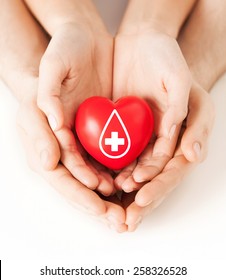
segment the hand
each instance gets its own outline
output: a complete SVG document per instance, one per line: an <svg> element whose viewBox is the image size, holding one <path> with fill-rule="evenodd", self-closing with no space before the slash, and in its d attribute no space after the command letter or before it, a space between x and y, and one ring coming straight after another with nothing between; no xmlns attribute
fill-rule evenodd
<svg viewBox="0 0 226 280"><path fill-rule="evenodd" d="M134 170L130 181L123 184L122 175L117 185L122 187L125 191L132 191L137 184L153 178L160 173L173 154L181 124L187 114L188 100L191 83L190 73L176 40L162 33L150 31L149 32L137 34L120 34L116 37L115 46L114 72L113 91L113 98L116 99L124 95L137 95L147 100L153 110L155 122L155 139L153 139L144 153L139 159L137 165Z"/></svg>
<svg viewBox="0 0 226 280"><path fill-rule="evenodd" d="M90 214L93 215L117 231L122 232L127 230L125 223L125 211L114 196L107 200L109 201L103 199L95 192L89 189L76 179L72 175L63 164L58 163L54 170L45 170L54 165L54 162L58 162L60 157L60 150L56 139L49 126L45 116L41 110L37 107L36 100L36 94L38 81L37 78L25 84L30 86L25 93L26 98L21 101L18 114L17 121L18 128L27 154L28 160L32 169L41 175L68 201L77 208ZM42 158L47 168L45 169L40 165L40 153L43 153ZM48 157L47 159L45 152L48 151Z"/></svg>
<svg viewBox="0 0 226 280"><path fill-rule="evenodd" d="M189 153L191 149L190 143L198 142L201 148L198 153L200 162L204 160L207 154L208 140L214 121L214 111L213 104L209 95L206 91L201 88L198 84L194 84L192 88L189 100L189 113L180 134L180 137L177 144L177 148L172 159L167 163L162 172L153 179L150 175L150 180L137 192L133 192L129 194L124 194L122 200L127 213L126 218L126 223L128 226L128 231L134 231L137 227L145 215L160 205L162 201L166 198L173 189L179 185L183 178L197 163L188 161L185 157L189 157Z"/></svg>
<svg viewBox="0 0 226 280"><path fill-rule="evenodd" d="M103 170L99 173L90 163L85 152L84 152L75 139L74 132L74 121L77 108L82 101L89 97L94 95L110 97L111 93L112 61L112 54L113 40L107 33L100 31L94 31L88 26L81 24L67 23L58 28L54 34L40 64L40 76L38 92L38 106L44 112L55 135L59 143L61 151L61 161L76 179L91 189L96 189L104 195L110 195L114 190L111 176Z"/></svg>

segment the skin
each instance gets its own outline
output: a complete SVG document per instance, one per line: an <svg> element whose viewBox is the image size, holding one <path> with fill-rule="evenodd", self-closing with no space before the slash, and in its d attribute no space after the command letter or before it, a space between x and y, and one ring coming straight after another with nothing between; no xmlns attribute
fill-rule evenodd
<svg viewBox="0 0 226 280"><path fill-rule="evenodd" d="M148 1L144 0L140 1L132 0L129 4L115 40L114 70L113 87L113 98L116 100L125 95L137 95L147 100L151 107L154 114L155 124L155 138L142 155L133 169L132 175L123 181L124 175L128 170L122 172L116 180L116 184L118 188L122 188L125 192L130 192L141 187L143 182L150 180L161 173L167 163L173 156L181 125L188 112L188 100L192 82L190 72L176 39L180 29L196 1L186 1L186 3L179 1ZM198 156L195 149L191 148L189 160L194 161L198 160ZM193 145L198 146L196 140Z"/></svg>
<svg viewBox="0 0 226 280"><path fill-rule="evenodd" d="M114 183L119 186L125 181L132 178L134 185L134 189L141 189L137 192L124 193L121 202L114 196L106 198L87 188L88 183L82 185L81 180L77 180L62 162L62 155L63 148L56 135L62 128L70 130L70 121L64 119L63 108L67 106L63 92L51 94L53 88L48 86L50 99L57 100L57 105L50 108L58 108L56 112L58 125L55 131L51 130L47 119L49 115L47 111L40 109L42 103L38 97L42 92L38 75L38 69L55 52L56 46L61 43L62 29L66 40L71 34L71 23L74 28L77 23L65 22L65 18L61 21L52 20L53 24L45 27L47 31L54 39L45 53L49 38L32 18L21 2L15 1L4 1L1 17L1 26L10 26L6 33L2 27L0 31L2 36L0 40L4 55L0 57L3 66L0 72L2 77L18 98L20 105L18 117L18 124L22 139L25 145L33 169L40 173L48 182L68 200L80 209L87 211L98 217L119 232L135 230L145 215L160 204L167 194L175 188L195 163L188 161L190 152L190 160L194 154L193 144L197 141L201 148L196 151L198 155L193 161L200 161L205 157L208 135L211 130L214 115L211 100L207 93L201 86L200 78L194 73L201 73L196 70L196 60L200 67L207 68L200 51L195 57L190 50L197 48L197 41L191 40L199 29L200 36L198 42L200 49L206 41L207 35L200 32L199 28L189 31L191 26L197 26L197 17L195 25L193 22L195 10L179 36L179 43L190 67L192 76L192 88L189 98L189 113L185 124L186 132L178 126L173 137L169 140L175 147L178 133L179 138L176 150L162 167L162 171L153 178L153 173L150 178L146 175L146 181L137 185L132 175L134 169L138 166L137 162L121 172ZM86 164L85 168L90 168L89 172L93 170L93 175L97 171L97 180L100 180L100 169L105 180L104 186L113 184L111 176L94 163L92 165ZM153 147L148 147L139 160L145 163L146 153L148 162L153 151ZM40 154L47 149L48 153L44 166L40 164ZM163 37L170 41L178 49L177 41L168 37L174 36L167 33ZM217 51L211 44L208 53L210 57L215 57ZM213 26L219 23L214 17L210 19L210 14L206 12L206 16ZM79 151L82 159L86 162L86 157L76 143L76 152ZM4 40L8 34L17 34L10 40ZM155 32L151 31L153 36L162 36L162 31ZM213 75L206 70L214 83L215 77L221 74ZM67 71L60 71L59 82ZM17 21L11 21L7 15L13 16ZM69 65L69 73L73 73L74 68ZM22 47L15 50L16 43ZM213 64L209 71L216 70ZM202 25L203 15L198 24ZM144 164L144 170L150 166ZM179 48L179 59L182 56ZM183 19L178 27L182 27ZM35 120L37 126L32 126ZM37 16L33 7L32 12ZM215 33L210 36L218 37ZM225 43L221 37L221 44ZM219 64L223 57L219 57ZM18 75L22 72L23 78ZM162 115L168 111L163 110ZM225 10L221 9L222 15ZM30 51L24 52L25 48ZM58 109L61 114L57 114ZM53 105L52 101L48 104ZM69 42L66 48L70 46Z"/></svg>
<svg viewBox="0 0 226 280"><path fill-rule="evenodd" d="M55 135L60 145L61 155L61 161L74 177L91 189L96 189L107 196L115 191L105 172L105 183L100 186L100 180L98 180L98 172L93 171L93 167L77 146L73 133L74 119L77 106L85 99L93 95L99 95L110 97L112 88L113 48L113 42L106 30L91 1L69 1L65 4L64 0L47 0L44 5L38 1L26 0L27 4L44 28L52 37L49 45L41 61L39 69L38 107L44 112ZM174 1L169 5L169 1L161 0L157 5L155 1L143 1L130 1L123 21L115 41L113 92L113 99L117 99L124 95L136 93L150 102L153 108L156 121L156 143L154 147L153 160L147 164L152 167L143 172L143 167L138 169L136 176L136 182L143 182L147 179L145 173L151 172L153 177L160 173L173 154L181 124L187 114L188 97L191 86L191 79L189 70L177 43L174 37L185 20L195 1L191 0L182 5L180 1ZM145 84L143 77L150 74L154 78ZM163 11L162 6L171 8L173 14ZM125 75L132 68L133 72L129 81ZM133 26L138 23L140 29L139 36ZM149 53L155 53L155 61L150 57ZM44 151L45 158L48 159L48 153ZM139 48L144 48L144 52L140 53ZM149 23L148 18L152 18L154 20ZM160 50L159 45L165 46ZM137 77L136 73L143 73ZM177 5L181 6L180 12ZM168 26L164 31L163 26Z"/></svg>
<svg viewBox="0 0 226 280"><path fill-rule="evenodd" d="M213 105L209 95L200 85L194 84L190 93L189 106L189 113L186 122L181 130L181 134L173 157L166 165L161 173L151 180L146 182L138 192L132 192L124 196L123 201L126 208L126 223L128 226L128 231L134 231L140 223L144 217L161 204L168 195L180 184L183 179L198 163L188 161L185 157L182 150L183 142L193 138L194 136L198 138L202 144L202 155L200 155L200 161L204 160L207 154L207 140L212 128L214 120L214 114ZM131 180L131 173L133 170L134 166L130 166L129 168L130 173L125 169L120 176L124 177L119 180Z"/></svg>
<svg viewBox="0 0 226 280"><path fill-rule="evenodd" d="M138 161L138 163L133 173L134 182L141 183L153 178L162 171L167 162L172 158L177 140L181 123L187 115L187 111L188 95L190 91L190 73L185 61L175 39L155 31L150 31L143 33L128 35L121 34L116 37L115 50L113 98L116 100L125 95L130 95L135 94L147 100L151 107L154 115L155 123L155 141L150 143L149 147ZM171 125L165 124L170 121L170 115L179 119L180 123L176 125L176 121L172 119L172 127L168 135L166 128ZM183 110L177 110L177 116L173 113L175 109L181 107L179 104L185 99L186 105ZM124 191L131 191L132 186L130 182L121 186ZM171 95L175 93L178 95L177 106L174 102L175 98ZM184 91L185 96L179 96Z"/></svg>
<svg viewBox="0 0 226 280"><path fill-rule="evenodd" d="M88 97L96 95L110 97L111 79L111 64L112 42L110 38L103 36L96 36L98 40L97 43L94 35L76 25L70 23L60 27L55 33L51 40L49 45L42 58L39 69L38 106L45 113L49 120L50 125L59 143L61 152L61 161L70 172L76 178L90 189L96 189L105 195L109 195L113 192L112 181L106 173L100 179L99 173L93 165L88 161L86 153L79 147L74 135L74 123L75 115L78 105ZM54 77L51 81L48 77ZM102 59L98 58L102 55Z"/></svg>
<svg viewBox="0 0 226 280"><path fill-rule="evenodd" d="M25 1L52 38L41 60L39 70L39 80L37 102L38 106L45 114L60 146L61 156L61 162L71 173L78 180L92 190L96 189L104 195L109 195L114 192L114 188L111 177L102 167L98 169L95 164L91 163L86 154L79 145L77 140L74 136L74 123L75 115L78 105L87 98L95 95L111 97L113 41L112 37L108 34L104 26L91 1L65 1L59 0L55 1L49 0L44 4L39 1ZM47 151L43 151L44 157L44 166L49 164L50 159Z"/></svg>
<svg viewBox="0 0 226 280"><path fill-rule="evenodd" d="M17 119L17 124L21 139L24 145L30 167L46 179L55 189L61 193L63 197L77 208L90 214L93 215L112 228L119 232L124 232L127 228L125 224L125 212L122 206L118 205L114 196L107 200L102 198L73 177L66 167L60 162L61 152L56 138L49 126L48 122L44 114L37 105L37 96L39 80L38 73L39 64L49 42L49 38L43 31L20 0L3 1L0 17L0 44L3 55L0 58L2 67L0 73L2 79L9 87L19 102L19 109ZM40 155L43 150L47 150L52 161L47 169L40 164ZM99 178L100 181L105 179L100 167L100 171L98 176L103 176L103 179ZM5 26L7 26L7 32L5 32Z"/></svg>
<svg viewBox="0 0 226 280"><path fill-rule="evenodd" d="M162 128L164 137L170 137L176 129L172 129L175 125L179 125L184 119L187 114L187 105L189 93L191 85L190 73L176 41L176 39L182 26L194 5L197 1L193 0L182 2L178 0L171 1L165 0L156 1L152 0L130 0L115 40L115 58L114 60L115 68L113 83L113 95L115 99L122 94L121 90L125 89L125 95L129 91L133 91L134 95L138 91L139 95L150 95L154 103L157 98L157 102L160 111L164 111L163 115ZM130 78L119 79L123 71L130 66ZM142 74L146 77L150 75L150 81L141 78ZM159 96L163 92L167 93L167 97ZM132 81L135 77L134 86Z"/></svg>
<svg viewBox="0 0 226 280"><path fill-rule="evenodd" d="M129 205L126 210L127 214L126 223L128 226L128 231L134 231L140 223L143 218L162 202L165 198L197 164L188 161L184 155L189 149L189 145L196 139L200 144L200 161L204 160L207 154L208 140L214 121L214 110L212 102L208 92L212 87L216 81L226 70L226 62L222 53L226 46L226 40L224 35L226 27L224 16L226 12L226 6L224 1L219 1L214 4L211 0L199 1L186 24L179 35L178 42L187 61L194 81L189 101L189 112L185 126L186 130L182 135L181 141L178 142L177 149L174 156L165 167L162 173L149 182L137 193L131 193L131 197L125 197L125 205ZM208 30L208 32L203 32L203 30ZM128 200L132 198L132 202ZM144 206L145 202L148 205Z"/></svg>

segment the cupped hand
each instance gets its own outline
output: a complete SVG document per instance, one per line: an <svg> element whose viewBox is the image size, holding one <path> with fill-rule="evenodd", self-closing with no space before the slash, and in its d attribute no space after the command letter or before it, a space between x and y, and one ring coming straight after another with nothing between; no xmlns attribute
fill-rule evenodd
<svg viewBox="0 0 226 280"><path fill-rule="evenodd" d="M101 96L111 97L112 77L112 63L113 41L111 37L105 32L94 30L82 24L67 23L57 29L53 36L43 57L40 64L38 95L38 106L44 112L60 146L61 154L60 160L76 179L91 189L97 189L105 195L109 195L114 191L111 176L103 170L101 174L90 163L86 156L85 152L79 146L77 139L75 139L74 122L77 108L83 100L94 95Z"/></svg>
<svg viewBox="0 0 226 280"><path fill-rule="evenodd" d="M128 192L134 190L139 184L154 177L161 172L174 153L176 143L181 124L187 115L189 94L191 86L191 75L176 40L165 34L154 31L150 31L137 34L120 34L116 37L115 44L114 69L113 90L113 98L117 99L125 95L137 95L145 99L149 103L154 114L155 124L154 135L145 151L139 158L135 166L130 167L132 174L127 181L124 180L128 173L128 168L122 172L116 181L118 187L123 189Z"/></svg>
<svg viewBox="0 0 226 280"><path fill-rule="evenodd" d="M180 132L180 136L178 141L176 150L173 157L166 165L161 173L155 177L150 176L150 180L138 191L127 194L126 193L122 199L127 214L126 217L126 223L128 226L128 231L134 231L144 217L147 214L161 204L161 203L181 182L185 175L187 175L190 170L197 165L197 161L193 162L188 160L187 158L192 157L191 152L191 143L199 144L198 154L200 162L204 160L207 154L209 136L214 122L214 107L211 98L208 93L197 84L194 84L191 91L189 101L189 112L186 120Z"/></svg>
<svg viewBox="0 0 226 280"><path fill-rule="evenodd" d="M98 195L95 191L89 189L79 181L72 176L72 175L64 165L58 162L61 156L59 146L55 136L50 128L47 120L44 114L37 106L35 88L37 88L37 80L31 83L31 87L29 92L20 104L17 120L18 129L27 155L28 161L32 169L44 177L67 201L80 210L87 212L116 230L118 232L123 232L127 230L127 226L125 224L125 211L117 199L113 196L108 199L104 199ZM42 161L45 168L40 164L40 156Z"/></svg>

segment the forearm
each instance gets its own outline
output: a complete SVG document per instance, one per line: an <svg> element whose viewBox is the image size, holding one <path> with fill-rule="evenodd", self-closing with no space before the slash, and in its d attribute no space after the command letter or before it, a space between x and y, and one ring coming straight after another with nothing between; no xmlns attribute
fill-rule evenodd
<svg viewBox="0 0 226 280"><path fill-rule="evenodd" d="M119 32L128 33L136 33L142 31L153 29L158 31L163 32L171 36L176 38L179 32L181 27L189 14L192 8L197 0L188 0L184 1L178 0L130 0L120 28Z"/></svg>
<svg viewBox="0 0 226 280"><path fill-rule="evenodd" d="M190 18L179 37L179 43L185 57L195 80L199 82L206 90L210 90L216 81L226 70L226 60L225 56L226 44L226 23L225 19L226 15L226 1L222 0L200 0L193 12Z"/></svg>
<svg viewBox="0 0 226 280"><path fill-rule="evenodd" d="M41 29L37 23L33 18L21 0L5 0L1 1L0 18L0 47L1 51L0 58L0 75L3 80L9 87L19 100L23 99L29 82L29 77L38 77L39 62L48 44L48 39L45 33Z"/></svg>
<svg viewBox="0 0 226 280"><path fill-rule="evenodd" d="M103 22L98 14L96 9L91 0L66 0L68 1L62 0L48 0L44 1L32 0L25 0L25 2L36 17L44 27L49 34L53 35L56 30L61 26L65 24L71 23L88 26L90 28L95 28L95 31L102 32L102 31L106 32Z"/></svg>

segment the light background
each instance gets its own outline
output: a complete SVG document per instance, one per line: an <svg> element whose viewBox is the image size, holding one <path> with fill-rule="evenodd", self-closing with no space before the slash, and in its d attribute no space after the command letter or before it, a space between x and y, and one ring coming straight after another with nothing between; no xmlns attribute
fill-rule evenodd
<svg viewBox="0 0 226 280"><path fill-rule="evenodd" d="M193 273L204 273L210 274L211 267L217 267L219 275L218 279L223 279L220 266L226 262L226 237L226 128L226 75L220 79L211 92L212 97L216 106L216 120L213 132L210 139L209 155L206 161L195 169L180 185L160 207L147 217L135 233L118 234L112 231L92 218L75 210L69 205L38 175L32 172L27 165L24 152L16 130L16 113L18 105L6 87L0 82L0 259L7 260L6 264L10 267L14 260L27 260L30 268L35 264L31 261L36 260L36 264L46 265L48 260L60 264L67 261L76 264L96 264L122 267L140 265L193 265ZM111 32L115 32L116 24L120 19L123 10L127 1L96 1L98 8L108 22L108 26ZM18 277L19 273L25 267L17 265L17 270L8 271L8 278L2 279L10 279L17 274L17 279L29 279L25 277ZM36 279L33 274L32 279Z"/></svg>

